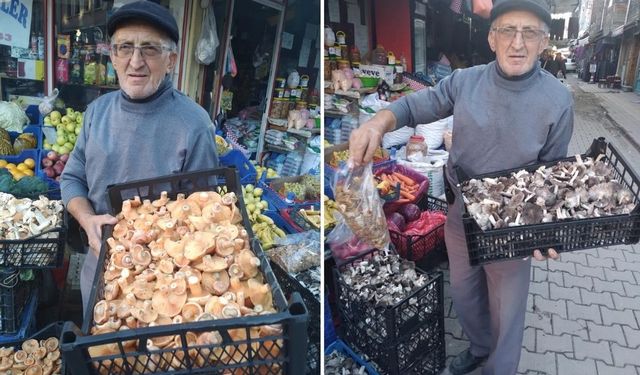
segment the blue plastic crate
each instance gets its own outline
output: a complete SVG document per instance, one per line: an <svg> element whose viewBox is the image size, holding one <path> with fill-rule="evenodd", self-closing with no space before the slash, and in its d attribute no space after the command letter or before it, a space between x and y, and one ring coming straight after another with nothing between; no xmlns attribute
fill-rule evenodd
<svg viewBox="0 0 640 375"><path fill-rule="evenodd" d="M324 299L324 345L325 349L326 349L337 340L337 336L333 322L331 310L328 298L328 293L325 288Z"/></svg>
<svg viewBox="0 0 640 375"><path fill-rule="evenodd" d="M38 126L42 126L43 124L43 117L40 112L39 109L38 105L30 105L26 108L25 112L27 116L29 119L29 124Z"/></svg>
<svg viewBox="0 0 640 375"><path fill-rule="evenodd" d="M273 220L276 226L283 230L288 234L297 233L298 231L294 228L282 218L278 211L270 210L266 210L262 212L262 213Z"/></svg>
<svg viewBox="0 0 640 375"><path fill-rule="evenodd" d="M43 171L38 171L36 175L41 179L45 181L49 185L49 189L46 195L49 199L53 199L57 200L61 199L61 194L60 183L57 181L48 177Z"/></svg>
<svg viewBox="0 0 640 375"><path fill-rule="evenodd" d="M242 152L236 149L233 149L223 155L219 156L219 161L221 166L230 167L235 167L238 171L239 176L241 184L255 183L256 179L257 173L254 166L247 158Z"/></svg>
<svg viewBox="0 0 640 375"><path fill-rule="evenodd" d="M365 361L358 355L347 345L342 341L342 340L338 339L335 341L325 349L325 357L335 351L340 352L353 359L357 363L361 366L364 366L367 374L370 375L378 375L378 373L369 363Z"/></svg>
<svg viewBox="0 0 640 375"><path fill-rule="evenodd" d="M17 332L13 334L8 334L0 335L0 345L24 339L24 338L29 336L35 331L36 325L35 319L37 307L37 299L38 289L31 290L30 298L25 308L22 313L20 320L20 326Z"/></svg>

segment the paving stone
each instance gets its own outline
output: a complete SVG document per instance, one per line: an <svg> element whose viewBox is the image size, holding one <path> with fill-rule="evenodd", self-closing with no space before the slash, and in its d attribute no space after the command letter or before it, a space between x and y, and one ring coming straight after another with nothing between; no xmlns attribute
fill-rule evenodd
<svg viewBox="0 0 640 375"><path fill-rule="evenodd" d="M555 353L548 352L543 354L530 352L525 349L522 349L521 354L520 363L519 361L518 371L538 371L548 375L554 375L558 374L556 370L556 358Z"/></svg>
<svg viewBox="0 0 640 375"><path fill-rule="evenodd" d="M638 298L632 297L625 297L614 293L612 295L615 306L615 309L620 310L628 309L632 310L636 309L640 309L640 302Z"/></svg>
<svg viewBox="0 0 640 375"><path fill-rule="evenodd" d="M469 343L468 340L462 340L454 338L451 334L445 334L446 350L447 355L455 357L457 355L469 347Z"/></svg>
<svg viewBox="0 0 640 375"><path fill-rule="evenodd" d="M596 366L597 374L602 375L612 374L619 375L637 375L636 369L634 366L616 367L608 365L605 363L600 361L596 361Z"/></svg>
<svg viewBox="0 0 640 375"><path fill-rule="evenodd" d="M564 274L564 285L560 286L569 287L577 287L589 290L593 290L594 282L599 279L594 279L588 276L577 276L568 274Z"/></svg>
<svg viewBox="0 0 640 375"><path fill-rule="evenodd" d="M602 324L602 319L600 309L598 305L583 305L574 303L570 301L567 301L568 319L570 320L581 319L590 321L594 322L598 324Z"/></svg>
<svg viewBox="0 0 640 375"><path fill-rule="evenodd" d="M614 280L624 281L632 283L636 282L635 278L631 270L620 270L604 269L605 276L607 281L616 281ZM638 269L638 265L635 265L634 269Z"/></svg>
<svg viewBox="0 0 640 375"><path fill-rule="evenodd" d="M583 265L587 267L588 263L585 252L565 252L567 253L562 253L561 256L560 262L570 262L574 263Z"/></svg>
<svg viewBox="0 0 640 375"><path fill-rule="evenodd" d="M550 300L558 300L560 299L573 301L577 303L581 303L580 289L576 287L569 288L552 285L549 287L550 295Z"/></svg>
<svg viewBox="0 0 640 375"><path fill-rule="evenodd" d="M616 343L612 343L611 348L614 364L617 367L624 367L627 365L640 366L640 356L637 348L631 348L623 347Z"/></svg>
<svg viewBox="0 0 640 375"><path fill-rule="evenodd" d="M623 330L626 341L626 347L631 348L639 348L640 346L640 330L635 329L628 326L622 326L622 330Z"/></svg>
<svg viewBox="0 0 640 375"><path fill-rule="evenodd" d="M612 297L612 293L608 292L595 292L589 291L585 289L581 289L580 291L583 305L588 305L597 304L606 306L613 309L615 306Z"/></svg>
<svg viewBox="0 0 640 375"><path fill-rule="evenodd" d="M567 333L574 336L578 336L585 340L589 339L587 328L587 324L585 320L581 319L575 319L571 320L563 319L559 317L555 316L552 320L552 324L553 334L559 336L563 334Z"/></svg>
<svg viewBox="0 0 640 375"><path fill-rule="evenodd" d="M636 280L636 284L640 284L640 272L634 271L632 271ZM639 267L640 269L640 264Z"/></svg>
<svg viewBox="0 0 640 375"><path fill-rule="evenodd" d="M570 262L558 261L548 261L548 267L549 271L563 271L568 273L575 274L576 272L575 267L575 263Z"/></svg>
<svg viewBox="0 0 640 375"><path fill-rule="evenodd" d="M538 267L533 267L533 275L531 279L531 281L540 282L544 281L544 282L548 281L548 272L546 269L542 269Z"/></svg>
<svg viewBox="0 0 640 375"><path fill-rule="evenodd" d="M551 300L543 298L539 296L534 296L534 302L535 306L534 311L544 315L554 314L566 319L567 317L567 308L565 300Z"/></svg>
<svg viewBox="0 0 640 375"><path fill-rule="evenodd" d="M549 271L548 274L548 282L550 283L554 283L557 285L561 286L565 286L564 281L564 273L560 271L555 271L553 272Z"/></svg>
<svg viewBox="0 0 640 375"><path fill-rule="evenodd" d="M610 292L617 293L621 295L625 295L624 289L622 281L605 281L598 279L593 279L594 285L593 291L598 292L603 292L605 291Z"/></svg>
<svg viewBox="0 0 640 375"><path fill-rule="evenodd" d="M581 338L573 336L573 346L575 350L575 359L583 360L588 358L601 360L608 364L613 365L612 353L611 352L610 343L607 341L594 342L582 340ZM559 371L563 374L566 373L576 374L579 372L574 372L566 371L568 372Z"/></svg>
<svg viewBox="0 0 640 375"><path fill-rule="evenodd" d="M550 284L547 282L531 282L529 285L529 294L532 295L538 295L544 298L550 299L549 298L549 294Z"/></svg>
<svg viewBox="0 0 640 375"><path fill-rule="evenodd" d="M623 253L626 261L632 263L640 263L640 252L637 252L634 248L624 249Z"/></svg>
<svg viewBox="0 0 640 375"><path fill-rule="evenodd" d="M581 360L572 359L568 358L561 354L557 355L558 374L569 374L576 375L574 374L587 375L598 375L595 366L595 362L593 359Z"/></svg>
<svg viewBox="0 0 640 375"><path fill-rule="evenodd" d="M640 296L640 285L631 283L623 282L624 293L618 293L621 295L625 295L630 297L633 296Z"/></svg>
<svg viewBox="0 0 640 375"><path fill-rule="evenodd" d="M587 276L594 277L598 278L602 280L605 280L604 268L603 267L591 266L585 266L578 264L576 266L576 275L581 276Z"/></svg>
<svg viewBox="0 0 640 375"><path fill-rule="evenodd" d="M638 265L637 263L629 262L622 260L615 259L614 261L615 265L615 269L619 271L631 271L638 270Z"/></svg>
<svg viewBox="0 0 640 375"><path fill-rule="evenodd" d="M602 248L598 248L597 251L599 257L602 258L609 258L614 259L625 260L624 255L623 253L616 248L608 248L604 247Z"/></svg>
<svg viewBox="0 0 640 375"><path fill-rule="evenodd" d="M602 258L587 254L586 256L588 265L594 267L601 267L612 268L614 267L614 263L613 259L609 258Z"/></svg>
<svg viewBox="0 0 640 375"><path fill-rule="evenodd" d="M572 336L568 334L558 335L554 335L546 334L545 332L538 330L536 333L536 352L541 353L547 352L562 353L569 353L572 357L574 350L573 345Z"/></svg>
<svg viewBox="0 0 640 375"><path fill-rule="evenodd" d="M633 328L638 329L638 325L634 314L632 310L621 310L623 311L609 309L609 308L602 306L601 309L603 320L603 325L610 325L617 324L626 325Z"/></svg>
<svg viewBox="0 0 640 375"><path fill-rule="evenodd" d="M462 339L463 337L463 332L462 328L457 319L446 318L444 319L445 325L445 332L452 335L454 337L458 339Z"/></svg>
<svg viewBox="0 0 640 375"><path fill-rule="evenodd" d="M589 335L589 341L593 342L597 342L603 340L614 342L616 342L622 346L626 346L626 341L624 333L621 325L617 324L609 325L601 325L593 323L594 322L586 321Z"/></svg>
<svg viewBox="0 0 640 375"><path fill-rule="evenodd" d="M535 352L536 350L536 340L537 332L544 332L531 327L527 327L524 329L523 340L523 348L524 348L531 352Z"/></svg>
<svg viewBox="0 0 640 375"><path fill-rule="evenodd" d="M530 327L542 330L547 333L552 334L553 332L552 327L551 316L543 315L539 313L527 312L525 314L525 327Z"/></svg>

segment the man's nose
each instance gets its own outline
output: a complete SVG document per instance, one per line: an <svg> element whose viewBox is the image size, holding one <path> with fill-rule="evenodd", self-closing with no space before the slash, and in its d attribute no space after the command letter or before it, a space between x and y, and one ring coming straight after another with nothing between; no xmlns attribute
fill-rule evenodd
<svg viewBox="0 0 640 375"><path fill-rule="evenodd" d="M524 47L524 41L522 33L523 32L517 31L512 41L512 47L516 49L519 49Z"/></svg>
<svg viewBox="0 0 640 375"><path fill-rule="evenodd" d="M130 59L130 64L134 67L140 67L145 64L145 61L140 48L135 48L132 55Z"/></svg>

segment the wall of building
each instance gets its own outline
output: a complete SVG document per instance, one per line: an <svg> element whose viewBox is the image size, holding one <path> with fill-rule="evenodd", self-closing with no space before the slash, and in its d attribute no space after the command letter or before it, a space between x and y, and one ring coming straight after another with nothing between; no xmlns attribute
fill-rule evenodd
<svg viewBox="0 0 640 375"><path fill-rule="evenodd" d="M409 1L407 0L394 1L382 0L374 0L376 42L384 46L387 51L393 51L397 58L403 55L406 57L408 71L413 71L412 60L412 48L411 43L412 39L411 28L411 17ZM393 17L389 16L393 14Z"/></svg>

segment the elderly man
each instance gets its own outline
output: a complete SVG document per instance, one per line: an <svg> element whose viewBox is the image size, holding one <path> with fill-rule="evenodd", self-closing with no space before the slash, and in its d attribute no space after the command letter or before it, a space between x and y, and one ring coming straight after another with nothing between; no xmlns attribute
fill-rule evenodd
<svg viewBox="0 0 640 375"><path fill-rule="evenodd" d="M454 115L453 142L447 167L447 180L454 189L458 179L452 169L459 166L472 175L514 168L565 157L573 128L573 99L567 88L539 65L538 57L548 44L548 32L551 19L545 0L497 0L491 13L491 26L488 38L489 45L496 55L496 60L488 64L455 71L433 88L423 90L396 101L353 132L350 138L350 154L355 165L370 161L384 133L406 125L413 126ZM454 375L468 373L486 361L482 374L516 374L520 357L530 276L531 258L520 259L470 267L461 217L463 203L459 190L454 192L445 229L450 268L451 294L461 326L472 344L452 361L448 370ZM559 255L552 249L546 249L550 258L557 259ZM539 260L546 259L537 249L532 256Z"/></svg>
<svg viewBox="0 0 640 375"><path fill-rule="evenodd" d="M176 65L179 34L176 21L166 8L150 1L137 1L118 8L108 20L107 30L111 40L111 59L119 80L120 90L103 95L90 104L85 113L83 127L63 173L61 182L62 198L67 209L87 233L89 249L81 273L81 289L84 308L93 308L87 305L95 274L97 259L101 246L102 225L116 224L116 219L108 213L106 189L109 185L128 181L216 167L218 162L215 146L213 125L206 111L186 96L173 88L170 75Z"/></svg>

